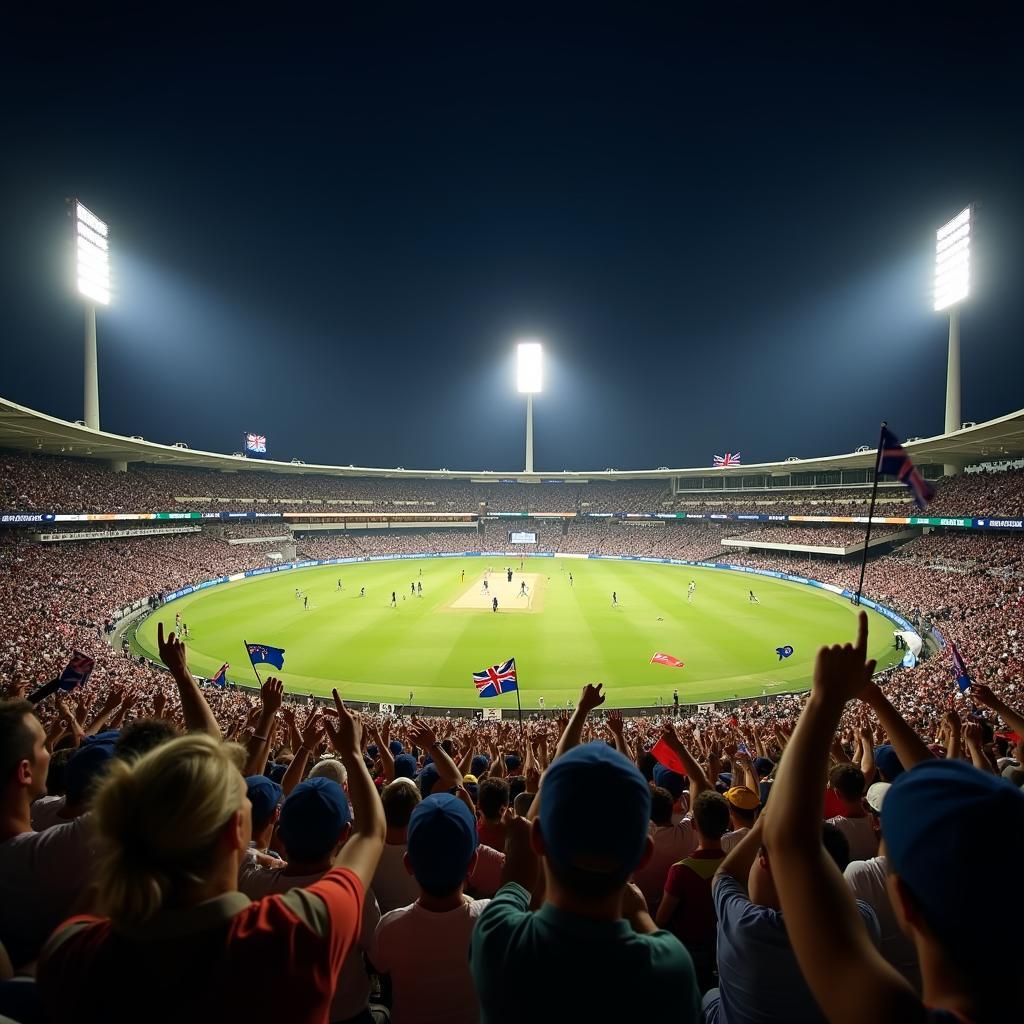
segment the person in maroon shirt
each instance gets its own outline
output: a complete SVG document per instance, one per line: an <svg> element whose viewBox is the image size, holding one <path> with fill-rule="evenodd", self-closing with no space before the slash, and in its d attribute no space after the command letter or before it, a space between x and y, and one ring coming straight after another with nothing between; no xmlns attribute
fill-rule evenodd
<svg viewBox="0 0 1024 1024"><path fill-rule="evenodd" d="M477 828L479 841L501 852L505 847L506 826L501 823L502 815L510 800L510 785L505 779L487 777L479 784L478 801L480 815Z"/></svg>
<svg viewBox="0 0 1024 1024"><path fill-rule="evenodd" d="M96 878L96 914L73 917L58 927L41 954L38 979L42 996L53 1018L88 1022L268 1019L326 1024L338 973L359 932L365 888L370 884L385 841L384 812L360 753L362 726L334 692L340 725L327 731L348 771L349 791L356 821L332 868L315 884L252 902L237 890L238 869L251 837L251 809L240 767L243 750L204 734L190 734L162 745L131 764L115 762L94 800L94 813L103 851ZM274 971L275 984L255 983L261 969Z"/></svg>
<svg viewBox="0 0 1024 1024"><path fill-rule="evenodd" d="M720 839L728 828L730 821L729 805L723 796L712 790L704 790L698 794L694 804L693 817L698 838L698 846L694 853L671 867L666 880L664 893L657 912L656 923L676 935L691 953L697 973L698 985L703 992L714 986L715 951L717 932L717 920L711 890L711 880L725 856Z"/></svg>

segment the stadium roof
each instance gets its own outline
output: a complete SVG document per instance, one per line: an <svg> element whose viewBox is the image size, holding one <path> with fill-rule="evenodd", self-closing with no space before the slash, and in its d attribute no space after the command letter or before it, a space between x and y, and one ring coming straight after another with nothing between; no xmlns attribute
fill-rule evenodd
<svg viewBox="0 0 1024 1024"><path fill-rule="evenodd" d="M719 468L704 467L619 470L540 472L529 475L520 470L436 470L320 465L247 458L235 455L194 450L90 429L81 423L62 420L0 398L0 449L101 460L116 463L140 463L230 471L271 471L279 473L478 480L521 479L662 479L698 476L788 475L793 472L870 469L874 461L874 449L839 455ZM916 464L952 464L962 466L983 462L1024 458L1024 410L945 434L904 443Z"/></svg>

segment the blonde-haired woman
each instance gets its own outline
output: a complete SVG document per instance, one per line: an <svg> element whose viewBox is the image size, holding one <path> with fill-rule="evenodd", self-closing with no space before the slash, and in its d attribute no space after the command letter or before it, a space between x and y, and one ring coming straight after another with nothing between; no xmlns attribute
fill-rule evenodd
<svg viewBox="0 0 1024 1024"><path fill-rule="evenodd" d="M39 984L54 1018L80 1021L176 1021L264 1019L297 1022L325 1022L340 967L359 932L364 894L372 879L384 843L385 823L381 804L361 756L362 725L334 692L340 727L327 730L347 770L354 826L332 869L316 884L252 902L237 890L238 870L251 836L251 810L240 768L240 749L203 734L190 734L162 745L131 764L116 763L94 799L94 812L103 854L95 882L95 914L72 918L57 929L40 956Z"/></svg>

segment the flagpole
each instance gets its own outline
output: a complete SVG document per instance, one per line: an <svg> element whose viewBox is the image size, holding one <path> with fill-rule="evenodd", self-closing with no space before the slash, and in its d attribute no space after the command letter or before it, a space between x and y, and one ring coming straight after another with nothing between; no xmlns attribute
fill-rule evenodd
<svg viewBox="0 0 1024 1024"><path fill-rule="evenodd" d="M854 602L855 606L860 604L866 568L873 517L875 508L878 484L878 472L883 434L887 425L887 421L881 421L879 437L874 468L874 474L863 553L862 558L858 586Z"/></svg>
<svg viewBox="0 0 1024 1024"><path fill-rule="evenodd" d="M255 665L252 661L251 655L249 655L248 646L247 642L243 640L252 668L259 684L260 688L262 688L262 681L259 675Z"/></svg>
<svg viewBox="0 0 1024 1024"><path fill-rule="evenodd" d="M518 671L517 674L517 681L516 690L517 698L518 718L521 736L521 741L523 738L523 727L521 703L519 694L518 677Z"/></svg>

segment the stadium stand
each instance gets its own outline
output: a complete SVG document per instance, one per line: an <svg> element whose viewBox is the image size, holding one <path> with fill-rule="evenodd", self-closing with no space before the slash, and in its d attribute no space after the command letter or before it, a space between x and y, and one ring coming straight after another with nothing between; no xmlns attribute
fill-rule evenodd
<svg viewBox="0 0 1024 1024"><path fill-rule="evenodd" d="M387 1020L466 1020L556 1019L572 1011L600 1021L671 1015L672 1020L1006 1020L1024 1009L1015 943L992 923L1016 888L1024 847L1024 545L1010 534L935 530L868 561L864 590L961 650L975 681L969 695L952 702L948 659L939 656L871 678L858 645L823 650L813 691L682 710L670 719L603 711L601 687L586 686L572 714L530 715L526 727L433 715L354 713L283 694L273 679L259 691L196 685L175 640L163 644L165 671L107 644L115 610L179 586L265 564L267 547L228 541L272 536L281 524L215 523L195 532L39 544L26 527L0 531L0 1014L19 1020L137 1020L142 1005L157 1019L268 1014L300 1021ZM77 460L2 455L2 505L11 511L164 511L202 480L238 502L253 479L161 467L117 473ZM723 537L851 540L859 529L704 522L529 521L543 550L700 559L721 556ZM262 498L446 502L454 512L482 499L531 507L533 486L258 476ZM485 528L296 533L297 552L310 558L503 547L506 523L491 520ZM942 484L935 505L952 515L1012 515L1024 506L1024 475L1015 471L961 476ZM664 497L659 484L551 485L566 510L647 511ZM732 550L733 563L805 573L846 588L855 587L858 563L832 558ZM59 673L73 648L94 654L98 665L87 685L31 705L24 697ZM509 786L500 851L481 843L480 789L489 778ZM375 890L392 893L404 857L414 874L408 902L382 912ZM253 971L281 971L287 985L253 985ZM538 1013L534 991L556 993ZM68 524L85 535L111 524ZM616 978L615 985L574 983L581 978Z"/></svg>

